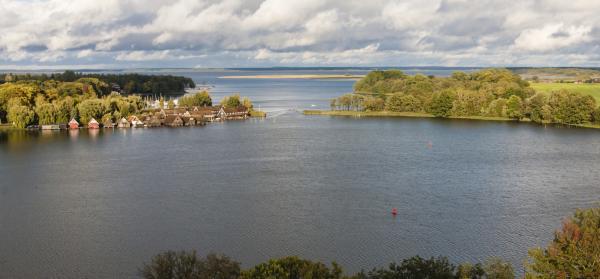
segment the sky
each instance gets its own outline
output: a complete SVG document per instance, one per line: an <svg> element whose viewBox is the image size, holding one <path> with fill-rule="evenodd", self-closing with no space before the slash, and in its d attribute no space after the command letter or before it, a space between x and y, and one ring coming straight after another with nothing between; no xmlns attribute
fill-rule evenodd
<svg viewBox="0 0 600 279"><path fill-rule="evenodd" d="M481 0L477 1L451 0L231 0L214 1L193 0L0 0L0 69L53 69L179 67L192 68L330 66L600 66L600 1L594 0Z"/></svg>

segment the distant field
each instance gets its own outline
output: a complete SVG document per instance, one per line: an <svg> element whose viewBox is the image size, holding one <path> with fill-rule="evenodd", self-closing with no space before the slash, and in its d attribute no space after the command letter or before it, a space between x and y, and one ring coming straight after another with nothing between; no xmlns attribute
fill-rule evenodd
<svg viewBox="0 0 600 279"><path fill-rule="evenodd" d="M559 83L531 83L531 87L535 89L538 92L548 93L562 89L566 89L572 91L590 95L594 97L598 101L600 101L600 84L589 84Z"/></svg>

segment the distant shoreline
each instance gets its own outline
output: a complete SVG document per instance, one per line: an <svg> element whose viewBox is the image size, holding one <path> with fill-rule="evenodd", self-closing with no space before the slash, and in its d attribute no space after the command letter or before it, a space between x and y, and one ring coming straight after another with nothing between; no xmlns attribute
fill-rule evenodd
<svg viewBox="0 0 600 279"><path fill-rule="evenodd" d="M321 75L317 74L315 75L247 75L227 76L217 77L220 79L359 79L364 77L364 75Z"/></svg>

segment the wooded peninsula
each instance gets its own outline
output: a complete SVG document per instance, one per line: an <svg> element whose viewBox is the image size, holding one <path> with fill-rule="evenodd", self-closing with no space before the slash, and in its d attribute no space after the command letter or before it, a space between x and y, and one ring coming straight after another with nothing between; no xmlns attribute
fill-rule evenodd
<svg viewBox="0 0 600 279"><path fill-rule="evenodd" d="M506 69L486 69L470 73L455 72L449 77L426 76L419 74L410 77L399 70L373 71L355 83L353 92L331 100L331 111L304 111L309 115L379 116L430 117L515 121L572 125L586 127L600 128L600 110L594 97L565 89L548 92L538 92L531 86L529 81L522 79L518 74Z"/></svg>
<svg viewBox="0 0 600 279"><path fill-rule="evenodd" d="M124 127L190 126L209 121L235 119L244 119L250 116L264 116L264 113L254 111L251 101L236 94L223 99L219 105L214 106L211 97L207 91L203 91L184 95L176 99L165 99L162 95L177 94L182 95L189 89L195 87L194 81L186 77L130 74L117 75L109 74L83 74L65 70L64 74L20 75L7 74L0 79L0 125L20 129L28 127L35 129L48 127L48 129L67 129L67 122L70 128L78 128L80 123L87 128L126 126ZM149 97L161 94L160 98Z"/></svg>

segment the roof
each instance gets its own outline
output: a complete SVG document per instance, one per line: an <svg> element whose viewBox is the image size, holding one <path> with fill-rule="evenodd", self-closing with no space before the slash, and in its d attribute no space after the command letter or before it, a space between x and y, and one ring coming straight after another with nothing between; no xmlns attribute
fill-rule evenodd
<svg viewBox="0 0 600 279"><path fill-rule="evenodd" d="M69 125L74 124L80 125L79 124L73 117L68 123Z"/></svg>
<svg viewBox="0 0 600 279"><path fill-rule="evenodd" d="M87 123L90 124L99 124L99 122L98 122L93 118Z"/></svg>
<svg viewBox="0 0 600 279"><path fill-rule="evenodd" d="M183 122L183 120L180 116L176 115L167 115L165 119L165 123L172 123L178 119Z"/></svg>

